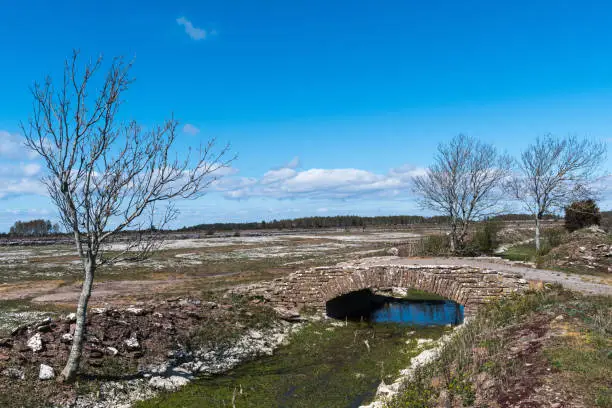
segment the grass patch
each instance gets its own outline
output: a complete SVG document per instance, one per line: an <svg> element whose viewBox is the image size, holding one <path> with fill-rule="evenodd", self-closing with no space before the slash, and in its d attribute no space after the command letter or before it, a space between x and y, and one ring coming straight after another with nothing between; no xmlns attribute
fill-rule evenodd
<svg viewBox="0 0 612 408"><path fill-rule="evenodd" d="M533 243L528 244L515 245L509 248L501 255L502 257L512 261L516 261L527 262L535 261L537 256L537 252Z"/></svg>
<svg viewBox="0 0 612 408"><path fill-rule="evenodd" d="M411 288L407 290L407 294L402 298L408 300L447 300L445 297L432 293L424 291L417 289Z"/></svg>

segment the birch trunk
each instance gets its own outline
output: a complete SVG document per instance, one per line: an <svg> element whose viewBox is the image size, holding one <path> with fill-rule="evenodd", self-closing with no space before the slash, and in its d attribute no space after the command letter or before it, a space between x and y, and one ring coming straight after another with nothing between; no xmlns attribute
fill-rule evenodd
<svg viewBox="0 0 612 408"><path fill-rule="evenodd" d="M71 349L67 363L61 374L65 382L72 382L75 378L79 367L82 351L87 315L87 306L91 293L95 269L95 258L91 253L87 253L87 256L84 262L84 267L85 277L80 295L76 313L76 327L73 337Z"/></svg>
<svg viewBox="0 0 612 408"><path fill-rule="evenodd" d="M536 215L536 219L535 236L535 240L536 252L538 252L539 253L541 245L540 240L540 219L539 215Z"/></svg>

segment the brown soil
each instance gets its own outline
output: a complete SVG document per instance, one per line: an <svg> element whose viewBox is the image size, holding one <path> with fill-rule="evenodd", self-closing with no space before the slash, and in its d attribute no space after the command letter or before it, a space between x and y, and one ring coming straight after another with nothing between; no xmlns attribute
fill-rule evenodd
<svg viewBox="0 0 612 408"><path fill-rule="evenodd" d="M100 310L92 309L89 314L80 372L78 382L81 386L103 380L116 380L134 378L145 367L168 360L168 352L223 341L223 334L231 336L248 326L249 320L262 306L249 304L249 314L245 310L246 304L205 302L177 298L155 303L144 304L134 308ZM0 407L3 399L27 390L28 398L9 400L12 404L22 401L24 406L47 406L51 404L64 404L74 400L79 387L48 381L38 381L40 363L54 367L55 374L59 375L66 361L70 348L70 341L62 337L74 332L75 326L74 321L63 318L53 320L49 319L14 330L11 336L0 340ZM32 351L26 344L34 335L40 335L44 348L37 352ZM11 376L7 373L15 368L24 374L23 380ZM138 346L131 346L125 342L131 338L137 338ZM207 332L201 328L214 328Z"/></svg>
<svg viewBox="0 0 612 408"><path fill-rule="evenodd" d="M0 298L3 300L9 300L24 299L53 291L59 288L64 282L60 280L55 280L51 281L26 281L15 284L0 284Z"/></svg>

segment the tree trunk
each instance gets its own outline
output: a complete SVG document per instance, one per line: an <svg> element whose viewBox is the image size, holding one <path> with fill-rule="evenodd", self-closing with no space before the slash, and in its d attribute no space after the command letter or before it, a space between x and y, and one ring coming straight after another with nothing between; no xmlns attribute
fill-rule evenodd
<svg viewBox="0 0 612 408"><path fill-rule="evenodd" d="M451 253L455 253L455 252L457 248L457 228L456 224L451 224L450 239L450 249Z"/></svg>
<svg viewBox="0 0 612 408"><path fill-rule="evenodd" d="M535 240L536 252L539 252L541 247L540 238L540 216L538 215L536 215L536 219L535 236Z"/></svg>
<svg viewBox="0 0 612 408"><path fill-rule="evenodd" d="M87 306L91 293L95 269L95 259L88 251L84 266L85 277L76 313L76 327L74 332L70 354L66 365L61 374L65 382L71 382L75 379L81 358L83 342L85 331L87 312Z"/></svg>

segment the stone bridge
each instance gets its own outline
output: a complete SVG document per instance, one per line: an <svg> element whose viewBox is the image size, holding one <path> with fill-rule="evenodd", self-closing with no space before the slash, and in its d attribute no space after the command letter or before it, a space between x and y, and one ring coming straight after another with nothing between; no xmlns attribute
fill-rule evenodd
<svg viewBox="0 0 612 408"><path fill-rule="evenodd" d="M465 315L472 315L482 304L508 294L527 289L530 284L517 273L504 272L469 266L447 265L391 265L385 266L318 267L296 272L284 278L279 278L265 284L250 285L240 291L261 296L274 306L296 310L307 308L325 311L327 301L352 292L368 289L413 288L440 295L463 305Z"/></svg>

